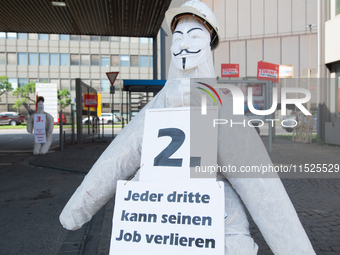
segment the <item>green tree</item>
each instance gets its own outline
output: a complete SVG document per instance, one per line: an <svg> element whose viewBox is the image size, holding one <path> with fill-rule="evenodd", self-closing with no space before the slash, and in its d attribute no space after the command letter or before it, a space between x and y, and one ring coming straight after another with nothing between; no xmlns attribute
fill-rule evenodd
<svg viewBox="0 0 340 255"><path fill-rule="evenodd" d="M22 105L25 107L30 115L34 113L34 111L30 109L30 103L36 104L34 103L36 102L35 95L35 82L29 82L23 87L18 87L13 91L13 95L21 97L15 101L13 108L19 109Z"/></svg>
<svg viewBox="0 0 340 255"><path fill-rule="evenodd" d="M6 76L0 76L0 96L7 92L12 91L13 89L12 85L8 81L8 77ZM1 102L1 98L0 97L0 102Z"/></svg>
<svg viewBox="0 0 340 255"><path fill-rule="evenodd" d="M57 92L58 94L58 103L60 107L62 110L66 108L67 106L71 104L71 100L69 91L67 89L59 90L59 88Z"/></svg>

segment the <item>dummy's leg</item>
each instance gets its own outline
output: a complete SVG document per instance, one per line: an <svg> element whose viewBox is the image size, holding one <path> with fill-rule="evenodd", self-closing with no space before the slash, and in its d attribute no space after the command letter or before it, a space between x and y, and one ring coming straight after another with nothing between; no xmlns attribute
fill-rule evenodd
<svg viewBox="0 0 340 255"><path fill-rule="evenodd" d="M53 136L52 134L48 134L46 138L46 143L43 144L40 151L40 154L46 154L48 151L51 145L53 140Z"/></svg>
<svg viewBox="0 0 340 255"><path fill-rule="evenodd" d="M35 143L34 145L34 149L33 154L35 155L39 155L40 154L40 150L42 145L41 143Z"/></svg>
<svg viewBox="0 0 340 255"><path fill-rule="evenodd" d="M245 211L241 200L237 193L226 179L223 179L225 190L225 210L228 216L225 220L225 255L256 255L258 250L258 246L251 237L249 230L249 225Z"/></svg>

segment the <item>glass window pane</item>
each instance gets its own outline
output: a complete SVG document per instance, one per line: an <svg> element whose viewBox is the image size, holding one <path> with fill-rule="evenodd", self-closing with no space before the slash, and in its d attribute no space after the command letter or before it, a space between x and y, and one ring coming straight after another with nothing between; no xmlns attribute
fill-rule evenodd
<svg viewBox="0 0 340 255"><path fill-rule="evenodd" d="M77 54L72 54L70 55L71 61L71 66L74 65L79 66L79 55Z"/></svg>
<svg viewBox="0 0 340 255"><path fill-rule="evenodd" d="M60 54L60 65L63 66L68 66L70 65L69 54Z"/></svg>
<svg viewBox="0 0 340 255"><path fill-rule="evenodd" d="M131 43L138 43L139 42L139 38L135 37L132 37L131 39Z"/></svg>
<svg viewBox="0 0 340 255"><path fill-rule="evenodd" d="M18 33L17 35L19 40L20 39L27 40L27 33Z"/></svg>
<svg viewBox="0 0 340 255"><path fill-rule="evenodd" d="M60 34L60 40L63 41L69 41L69 35L65 34Z"/></svg>
<svg viewBox="0 0 340 255"><path fill-rule="evenodd" d="M27 53L18 53L18 65L27 65Z"/></svg>
<svg viewBox="0 0 340 255"><path fill-rule="evenodd" d="M149 56L149 67L153 67L153 56Z"/></svg>
<svg viewBox="0 0 340 255"><path fill-rule="evenodd" d="M50 83L55 84L57 85L57 89L60 89L60 84L59 79L50 79Z"/></svg>
<svg viewBox="0 0 340 255"><path fill-rule="evenodd" d="M107 79L102 79L101 82L101 91L110 91L110 81Z"/></svg>
<svg viewBox="0 0 340 255"><path fill-rule="evenodd" d="M65 89L70 90L70 80L68 79L61 79L60 82L60 88L61 90Z"/></svg>
<svg viewBox="0 0 340 255"><path fill-rule="evenodd" d="M38 79L36 78L31 78L30 77L29 82L33 82L32 81L36 83L37 81L38 83Z"/></svg>
<svg viewBox="0 0 340 255"><path fill-rule="evenodd" d="M120 63L121 67L129 67L129 56L127 55L121 55L120 58Z"/></svg>
<svg viewBox="0 0 340 255"><path fill-rule="evenodd" d="M38 34L30 33L29 35L29 39L36 40L38 39Z"/></svg>
<svg viewBox="0 0 340 255"><path fill-rule="evenodd" d="M10 65L16 65L17 63L16 57L16 53L7 53L7 64Z"/></svg>
<svg viewBox="0 0 340 255"><path fill-rule="evenodd" d="M109 56L107 55L102 55L101 58L101 66L109 67L110 63Z"/></svg>
<svg viewBox="0 0 340 255"><path fill-rule="evenodd" d="M90 36L88 36L82 35L81 37L81 41L90 41Z"/></svg>
<svg viewBox="0 0 340 255"><path fill-rule="evenodd" d="M149 38L149 43L152 44L153 42L153 38Z"/></svg>
<svg viewBox="0 0 340 255"><path fill-rule="evenodd" d="M46 66L50 65L49 64L48 57L48 53L39 53L39 65Z"/></svg>
<svg viewBox="0 0 340 255"><path fill-rule="evenodd" d="M26 78L21 78L17 79L20 81L18 83L19 87L23 87L28 83L28 79Z"/></svg>
<svg viewBox="0 0 340 255"><path fill-rule="evenodd" d="M16 33L8 32L7 35L7 39L16 39Z"/></svg>
<svg viewBox="0 0 340 255"><path fill-rule="evenodd" d="M83 55L82 53L81 58L81 66L89 66L90 62L90 55Z"/></svg>
<svg viewBox="0 0 340 255"><path fill-rule="evenodd" d="M50 40L59 40L59 34L50 34Z"/></svg>
<svg viewBox="0 0 340 255"><path fill-rule="evenodd" d="M6 57L5 53L0 53L0 65L5 65L6 63L6 58L5 55Z"/></svg>
<svg viewBox="0 0 340 255"><path fill-rule="evenodd" d="M39 34L39 40L48 40L48 34Z"/></svg>
<svg viewBox="0 0 340 255"><path fill-rule="evenodd" d="M121 42L129 42L130 40L129 39L131 38L127 37L121 37Z"/></svg>
<svg viewBox="0 0 340 255"><path fill-rule="evenodd" d="M120 38L118 37L113 36L109 38L111 39L110 40L113 42L119 42L120 40Z"/></svg>
<svg viewBox="0 0 340 255"><path fill-rule="evenodd" d="M109 41L110 39L110 37L108 36L101 36L101 41Z"/></svg>
<svg viewBox="0 0 340 255"><path fill-rule="evenodd" d="M130 58L130 66L133 67L139 67L139 57L136 55L131 55Z"/></svg>
<svg viewBox="0 0 340 255"><path fill-rule="evenodd" d="M5 39L6 37L6 33L4 32L0 32L0 39Z"/></svg>
<svg viewBox="0 0 340 255"><path fill-rule="evenodd" d="M18 85L17 78L8 78L8 82L11 83L11 84L14 90L15 89L19 86Z"/></svg>
<svg viewBox="0 0 340 255"><path fill-rule="evenodd" d="M73 41L79 41L80 37L79 35L70 35L70 40Z"/></svg>
<svg viewBox="0 0 340 255"><path fill-rule="evenodd" d="M36 53L29 53L29 65L38 65L38 54Z"/></svg>
<svg viewBox="0 0 340 255"><path fill-rule="evenodd" d="M57 53L51 53L50 56L50 65L53 66L59 66L59 57Z"/></svg>
<svg viewBox="0 0 340 255"><path fill-rule="evenodd" d="M119 55L111 55L111 66L119 66L120 62L119 57Z"/></svg>
<svg viewBox="0 0 340 255"><path fill-rule="evenodd" d="M75 79L71 79L71 91L75 91L76 89L76 83Z"/></svg>
<svg viewBox="0 0 340 255"><path fill-rule="evenodd" d="M39 81L39 83L49 83L49 79L47 78L40 78Z"/></svg>
<svg viewBox="0 0 340 255"><path fill-rule="evenodd" d="M99 55L95 54L92 54L91 57L91 65L94 66L99 66Z"/></svg>
<svg viewBox="0 0 340 255"><path fill-rule="evenodd" d="M146 55L141 55L140 58L140 67L148 67L148 56Z"/></svg>
<svg viewBox="0 0 340 255"><path fill-rule="evenodd" d="M93 41L99 41L99 36L90 36L90 40Z"/></svg>
<svg viewBox="0 0 340 255"><path fill-rule="evenodd" d="M336 13L335 12L336 15L340 14L340 0L336 0L335 4L336 6L335 5L336 9L335 11Z"/></svg>
<svg viewBox="0 0 340 255"><path fill-rule="evenodd" d="M141 37L140 39L140 43L148 43L148 38L144 37Z"/></svg>

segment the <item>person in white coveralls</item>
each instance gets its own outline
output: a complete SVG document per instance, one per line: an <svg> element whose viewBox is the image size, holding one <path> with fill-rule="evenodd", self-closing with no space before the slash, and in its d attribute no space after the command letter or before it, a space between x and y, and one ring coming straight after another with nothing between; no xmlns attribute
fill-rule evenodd
<svg viewBox="0 0 340 255"><path fill-rule="evenodd" d="M60 216L60 221L65 228L72 230L78 229L85 223L114 195L117 181L127 179L140 167L142 139L145 113L145 109L160 108L186 107L195 104L190 99L190 78L215 78L215 73L212 61L211 51L217 48L220 42L217 18L210 8L205 4L199 1L188 1L178 8L167 10L166 15L166 20L173 34L171 50L172 59L170 65L168 79L164 87L120 133L100 157L66 205ZM240 254L244 255L257 254L258 247L250 235L248 222L243 205L245 205L274 254L283 254L310 255L315 253L280 179L274 174L265 177L276 177L274 178L235 178L225 173L219 173L218 178L225 182L225 210L228 215L225 221L225 254L232 255ZM217 163L221 166L232 165L238 167L242 165L249 165L272 164L267 152L261 140L254 129L250 127L240 128L228 128L224 125L220 125L218 132L218 148ZM220 92L224 104L219 109L219 119L226 119L234 118L240 121L246 117L232 115L232 102Z"/></svg>
<svg viewBox="0 0 340 255"><path fill-rule="evenodd" d="M35 155L46 154L48 151L53 141L53 136L52 134L54 126L54 119L51 115L46 112L44 112L44 97L41 96L37 98L38 108L36 112L36 113L31 115L27 120L27 131L32 134L34 127L34 118L35 114L40 114L45 114L46 118L45 125L46 143L34 143L34 149L33 154Z"/></svg>

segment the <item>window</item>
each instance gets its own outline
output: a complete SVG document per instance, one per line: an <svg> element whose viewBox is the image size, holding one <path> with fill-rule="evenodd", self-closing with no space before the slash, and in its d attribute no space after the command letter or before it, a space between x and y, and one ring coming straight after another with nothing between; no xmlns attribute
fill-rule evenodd
<svg viewBox="0 0 340 255"><path fill-rule="evenodd" d="M60 34L60 40L63 41L69 41L69 35L65 34Z"/></svg>
<svg viewBox="0 0 340 255"><path fill-rule="evenodd" d="M0 39L6 39L6 33L4 32L0 32Z"/></svg>
<svg viewBox="0 0 340 255"><path fill-rule="evenodd" d="M140 43L148 43L148 38L142 37L140 38L138 39L140 39Z"/></svg>
<svg viewBox="0 0 340 255"><path fill-rule="evenodd" d="M99 36L90 36L90 40L93 41L99 41Z"/></svg>
<svg viewBox="0 0 340 255"><path fill-rule="evenodd" d="M60 89L60 84L59 79L50 79L50 83L55 84L57 85L57 89Z"/></svg>
<svg viewBox="0 0 340 255"><path fill-rule="evenodd" d="M141 55L140 58L140 67L148 67L148 56L146 55Z"/></svg>
<svg viewBox="0 0 340 255"><path fill-rule="evenodd" d="M129 56L127 55L121 55L120 58L120 66L123 67L129 67Z"/></svg>
<svg viewBox="0 0 340 255"><path fill-rule="evenodd" d="M17 36L18 40L19 39L27 40L27 33L18 33Z"/></svg>
<svg viewBox="0 0 340 255"><path fill-rule="evenodd" d="M38 65L38 54L36 53L29 53L29 65Z"/></svg>
<svg viewBox="0 0 340 255"><path fill-rule="evenodd" d="M101 36L101 41L109 41L110 39L110 37L108 36Z"/></svg>
<svg viewBox="0 0 340 255"><path fill-rule="evenodd" d="M61 90L65 89L70 90L70 81L67 79L61 79L60 82L60 88Z"/></svg>
<svg viewBox="0 0 340 255"><path fill-rule="evenodd" d="M18 87L18 83L16 78L8 78L8 82L11 83L12 86L14 90L15 89Z"/></svg>
<svg viewBox="0 0 340 255"><path fill-rule="evenodd" d="M77 54L72 54L70 55L71 61L71 66L79 66L79 55Z"/></svg>
<svg viewBox="0 0 340 255"><path fill-rule="evenodd" d="M119 59L119 55L111 55L111 66L119 66L120 62Z"/></svg>
<svg viewBox="0 0 340 255"><path fill-rule="evenodd" d="M39 65L43 66L47 66L49 65L48 54L49 53L39 53Z"/></svg>
<svg viewBox="0 0 340 255"><path fill-rule="evenodd" d="M18 83L19 87L23 87L28 83L28 79L26 78L21 78L17 79L20 81Z"/></svg>
<svg viewBox="0 0 340 255"><path fill-rule="evenodd" d="M111 37L110 38L111 42L119 42L120 40L120 38L118 37L113 36Z"/></svg>
<svg viewBox="0 0 340 255"><path fill-rule="evenodd" d="M71 79L71 91L75 91L76 89L76 84L75 79Z"/></svg>
<svg viewBox="0 0 340 255"><path fill-rule="evenodd" d="M7 35L7 39L16 39L17 38L17 34L16 33L8 32Z"/></svg>
<svg viewBox="0 0 340 255"><path fill-rule="evenodd" d="M149 67L153 67L153 56L149 56Z"/></svg>
<svg viewBox="0 0 340 255"><path fill-rule="evenodd" d="M90 36L88 36L82 35L80 39L82 41L89 41L90 40Z"/></svg>
<svg viewBox="0 0 340 255"><path fill-rule="evenodd" d="M92 54L91 57L91 66L99 66L99 55L95 54Z"/></svg>
<svg viewBox="0 0 340 255"><path fill-rule="evenodd" d="M110 91L110 81L107 79L102 79L101 82L101 91Z"/></svg>
<svg viewBox="0 0 340 255"><path fill-rule="evenodd" d="M38 39L38 34L36 34L30 33L29 35L29 39L36 40Z"/></svg>
<svg viewBox="0 0 340 255"><path fill-rule="evenodd" d="M131 39L131 43L139 43L139 38L134 37L132 38Z"/></svg>
<svg viewBox="0 0 340 255"><path fill-rule="evenodd" d="M82 54L81 57L80 61L81 59L81 66L89 66L90 64L90 55L86 55Z"/></svg>
<svg viewBox="0 0 340 255"><path fill-rule="evenodd" d="M336 14L335 12L336 15L340 14L340 0L336 0L335 2L336 8Z"/></svg>
<svg viewBox="0 0 340 255"><path fill-rule="evenodd" d="M16 57L16 53L7 53L7 64L10 65L16 65L17 63Z"/></svg>
<svg viewBox="0 0 340 255"><path fill-rule="evenodd" d="M51 53L50 56L50 65L53 66L59 66L59 54L55 53Z"/></svg>
<svg viewBox="0 0 340 255"><path fill-rule="evenodd" d="M49 83L49 79L47 78L40 78L39 81L39 83Z"/></svg>
<svg viewBox="0 0 340 255"><path fill-rule="evenodd" d="M73 41L79 41L80 37L79 35L70 35L70 40Z"/></svg>
<svg viewBox="0 0 340 255"><path fill-rule="evenodd" d="M5 53L0 53L0 65L5 65L6 63L6 58L5 55L6 57Z"/></svg>
<svg viewBox="0 0 340 255"><path fill-rule="evenodd" d="M125 42L129 43L131 41L129 39L131 38L127 37L121 37L121 42Z"/></svg>
<svg viewBox="0 0 340 255"><path fill-rule="evenodd" d="M50 40L59 40L59 34L50 34Z"/></svg>
<svg viewBox="0 0 340 255"><path fill-rule="evenodd" d="M136 55L130 55L130 66L133 67L139 67L139 57Z"/></svg>
<svg viewBox="0 0 340 255"><path fill-rule="evenodd" d="M109 67L110 63L109 56L107 55L102 55L101 58L101 66Z"/></svg>
<svg viewBox="0 0 340 255"><path fill-rule="evenodd" d="M39 34L39 40L48 40L48 34Z"/></svg>
<svg viewBox="0 0 340 255"><path fill-rule="evenodd" d="M149 38L149 43L152 44L153 42L153 38Z"/></svg>
<svg viewBox="0 0 340 255"><path fill-rule="evenodd" d="M60 65L63 66L69 66L70 64L69 54L65 54L64 53L60 54Z"/></svg>
<svg viewBox="0 0 340 255"><path fill-rule="evenodd" d="M27 53L18 53L18 65L25 65L29 64L27 62L28 59L27 58Z"/></svg>

